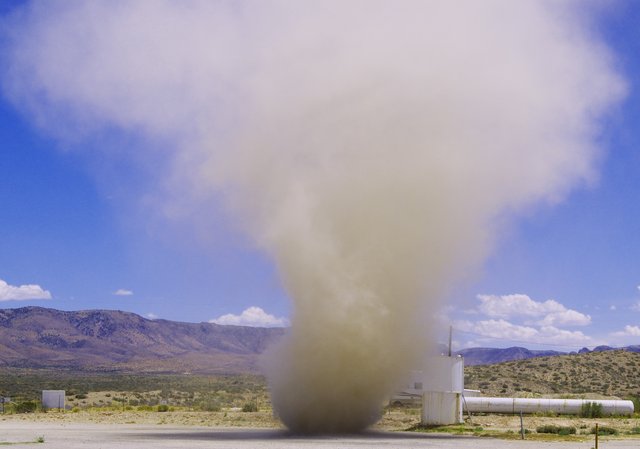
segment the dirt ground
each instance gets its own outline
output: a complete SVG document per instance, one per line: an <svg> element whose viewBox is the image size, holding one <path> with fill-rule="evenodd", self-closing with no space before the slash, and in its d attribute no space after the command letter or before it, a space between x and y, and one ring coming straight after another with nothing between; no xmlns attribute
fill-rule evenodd
<svg viewBox="0 0 640 449"><path fill-rule="evenodd" d="M40 422L36 420L0 420L0 445L7 445L13 449L32 449L41 447L48 449L121 449L125 448L148 449L200 449L247 448L256 449L294 449L310 447L314 449L369 448L383 447L387 449L400 448L405 449L412 448L502 449L517 448L580 449L593 447L592 441L552 441L512 440L460 435L406 432L371 431L356 435L322 436L311 437L290 434L281 429L232 428L184 426L123 424L93 424L66 422ZM638 449L640 441L624 439L610 440L604 439L599 446L604 449Z"/></svg>
<svg viewBox="0 0 640 449"><path fill-rule="evenodd" d="M176 410L167 412L104 410L98 408L73 412L50 411L46 413L31 413L8 415L0 415L0 422L46 423L140 425L192 426L211 427L235 427L273 429L282 429L281 423L272 413L270 409L248 413L236 408L214 412ZM591 431L596 422L601 426L613 427L623 434L635 431L639 433L636 438L640 438L640 418L624 417L591 419L568 416L551 417L530 415L525 415L523 419L524 428L534 432L539 426L551 425L575 427L578 434L586 434ZM403 431L420 424L420 410L416 408L391 408L386 411L373 429L379 431ZM465 426L469 428L481 428L485 431L508 432L520 432L520 417L509 415L478 415L465 418Z"/></svg>

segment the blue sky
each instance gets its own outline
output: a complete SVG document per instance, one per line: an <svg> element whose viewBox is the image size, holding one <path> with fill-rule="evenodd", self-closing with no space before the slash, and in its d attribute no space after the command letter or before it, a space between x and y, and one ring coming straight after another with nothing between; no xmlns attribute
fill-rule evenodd
<svg viewBox="0 0 640 449"><path fill-rule="evenodd" d="M154 167L130 161L125 155L141 143L136 136L116 130L103 134L101 143L89 138L72 144L62 142L21 112L5 97L0 97L0 281L0 307L42 306L68 310L105 308L131 311L145 316L192 322L206 321L227 315L221 322L282 325L291 312L289 302L270 259L256 249L222 217L218 219L214 238L200 240L196 228L155 219L146 220L148 194L155 186ZM599 31L616 56L619 69L627 81L629 92L621 106L602 123L601 146L605 149L595 182L576 189L559 204L539 206L526 212L498 240L498 244L480 272L471 281L452 290L444 320L455 322L457 345L505 346L510 344L566 350L599 344L640 344L640 150L640 6L636 1L616 2L596 19ZM105 140L122 149L119 156L106 160L99 151L77 151L77 147L105 146ZM0 1L0 13L4 16L24 3ZM272 317L250 308L245 321L236 316L251 307L259 307ZM553 332L544 326L553 323Z"/></svg>

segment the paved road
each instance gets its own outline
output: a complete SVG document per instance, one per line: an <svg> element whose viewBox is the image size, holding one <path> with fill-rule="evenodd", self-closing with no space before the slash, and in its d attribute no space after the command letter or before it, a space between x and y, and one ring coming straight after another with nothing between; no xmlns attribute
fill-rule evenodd
<svg viewBox="0 0 640 449"><path fill-rule="evenodd" d="M185 449L260 448L266 449L295 448L331 449L344 448L456 448L491 449L524 448L551 448L555 449L570 448L580 449L592 447L592 443L546 443L530 441L511 441L472 437L396 432L370 432L362 435L327 437L300 437L277 430L233 429L124 425L71 424L5 422L0 424L0 446L3 442L18 443L7 446L13 449L119 449L123 448L158 449L181 448ZM640 440L608 441L602 443L600 448L631 449L640 447ZM45 438L44 444L33 443L39 435Z"/></svg>

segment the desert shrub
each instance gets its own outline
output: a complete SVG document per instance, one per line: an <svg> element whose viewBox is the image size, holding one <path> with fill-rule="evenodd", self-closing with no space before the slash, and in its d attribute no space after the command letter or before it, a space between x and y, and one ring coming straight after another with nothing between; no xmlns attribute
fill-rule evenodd
<svg viewBox="0 0 640 449"><path fill-rule="evenodd" d="M598 418L602 417L602 404L593 402L584 402L581 408L580 416L586 418Z"/></svg>
<svg viewBox="0 0 640 449"><path fill-rule="evenodd" d="M616 435L620 432L618 430L612 427L608 426L599 426L598 429L598 435ZM590 434L595 434L596 430L595 426L591 428Z"/></svg>
<svg viewBox="0 0 640 449"><path fill-rule="evenodd" d="M221 407L220 402L212 400L211 400L203 402L200 406L200 409L203 411L213 412L217 412L221 411Z"/></svg>
<svg viewBox="0 0 640 449"><path fill-rule="evenodd" d="M553 434L562 435L571 435L576 434L576 427L565 426L549 425L544 425L536 428L536 432L539 433Z"/></svg>
<svg viewBox="0 0 640 449"><path fill-rule="evenodd" d="M169 406L165 404L161 404L157 406L157 412L168 412L169 410Z"/></svg>
<svg viewBox="0 0 640 449"><path fill-rule="evenodd" d="M34 401L24 401L20 402L15 403L14 413L28 413L35 412L37 408L37 403Z"/></svg>
<svg viewBox="0 0 640 449"><path fill-rule="evenodd" d="M149 405L141 405L137 407L138 412L139 411L152 411L153 409L153 407Z"/></svg>
<svg viewBox="0 0 640 449"><path fill-rule="evenodd" d="M640 434L640 427L634 427L628 432L631 434Z"/></svg>
<svg viewBox="0 0 640 449"><path fill-rule="evenodd" d="M75 397L77 399L86 399L87 397L87 395L83 393L79 394L76 394Z"/></svg>
<svg viewBox="0 0 640 449"><path fill-rule="evenodd" d="M533 412L533 416L540 417L556 417L558 416L557 412L551 410L548 410L544 411L538 411L534 413Z"/></svg>
<svg viewBox="0 0 640 449"><path fill-rule="evenodd" d="M251 401L245 403L242 408L242 412L257 412L258 410L257 403L253 401Z"/></svg>

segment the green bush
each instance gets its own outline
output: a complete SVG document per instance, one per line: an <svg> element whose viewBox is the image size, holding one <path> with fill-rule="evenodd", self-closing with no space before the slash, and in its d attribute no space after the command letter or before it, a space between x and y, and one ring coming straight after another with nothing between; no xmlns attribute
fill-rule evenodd
<svg viewBox="0 0 640 449"><path fill-rule="evenodd" d="M28 413L35 412L37 408L37 403L34 401L22 401L24 402L19 402L15 404L15 410L14 408L15 413Z"/></svg>
<svg viewBox="0 0 640 449"><path fill-rule="evenodd" d="M161 404L157 406L157 412L168 412L169 410L169 406L165 404Z"/></svg>
<svg viewBox="0 0 640 449"><path fill-rule="evenodd" d="M616 435L620 432L618 430L612 427L606 426L599 426L598 429L598 435ZM595 434L596 430L595 425L591 430L590 432L591 434Z"/></svg>
<svg viewBox="0 0 640 449"><path fill-rule="evenodd" d="M602 417L602 404L593 402L584 402L581 408L580 417L589 418L598 418Z"/></svg>
<svg viewBox="0 0 640 449"><path fill-rule="evenodd" d="M221 406L219 402L215 401L205 401L200 405L200 409L203 411L213 412L217 412L221 411Z"/></svg>
<svg viewBox="0 0 640 449"><path fill-rule="evenodd" d="M253 401L252 401L245 403L242 408L242 412L257 412L258 410L257 403Z"/></svg>
<svg viewBox="0 0 640 449"><path fill-rule="evenodd" d="M536 428L536 432L539 433L553 434L562 435L571 435L576 434L576 427L564 426L548 425L544 425Z"/></svg>
<svg viewBox="0 0 640 449"><path fill-rule="evenodd" d="M632 428L629 432L631 434L640 434L640 427L636 427Z"/></svg>

